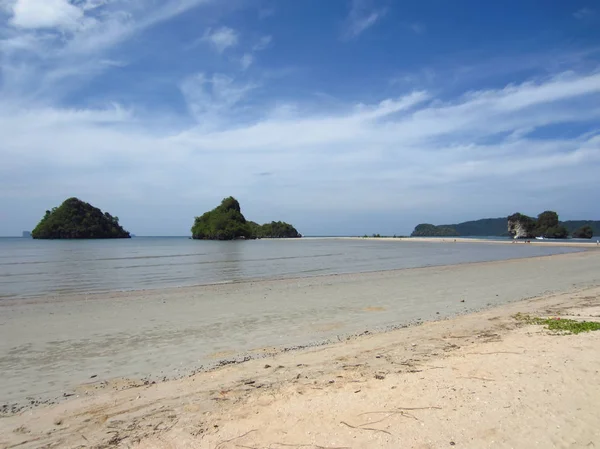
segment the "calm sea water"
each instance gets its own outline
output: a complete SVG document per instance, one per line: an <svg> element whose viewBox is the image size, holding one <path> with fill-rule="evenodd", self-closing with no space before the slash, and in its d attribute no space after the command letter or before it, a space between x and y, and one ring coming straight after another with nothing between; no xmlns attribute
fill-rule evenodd
<svg viewBox="0 0 600 449"><path fill-rule="evenodd" d="M407 243L371 240L320 239L236 241L228 242L195 241L182 237L137 237L128 240L44 241L20 238L0 238L0 299L83 293L176 287L257 279L269 279L409 268L528 257L581 251L581 249L524 245L496 245L412 242Z"/></svg>

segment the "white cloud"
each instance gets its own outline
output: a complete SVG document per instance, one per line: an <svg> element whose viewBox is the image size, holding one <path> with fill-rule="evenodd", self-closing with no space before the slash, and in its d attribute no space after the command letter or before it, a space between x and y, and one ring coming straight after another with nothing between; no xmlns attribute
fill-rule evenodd
<svg viewBox="0 0 600 449"><path fill-rule="evenodd" d="M2 80L0 87L0 99L7 101L45 101L58 98L77 84L120 64L111 64L112 58L106 54L119 43L152 26L211 0L129 0L125 2L117 0L79 0L70 2L66 0L5 0L0 4L9 15L11 26L3 29L0 35L0 49L2 56L0 63L0 76Z"/></svg>
<svg viewBox="0 0 600 449"><path fill-rule="evenodd" d="M378 21L386 15L386 9L376 9L370 8L370 0L352 0L350 11L346 19L345 29L343 34L343 38L348 39L355 38L374 25Z"/></svg>
<svg viewBox="0 0 600 449"><path fill-rule="evenodd" d="M84 13L83 9L72 4L67 0L17 0L13 7L13 15L11 22L14 26L33 29L42 28L55 28L71 30L79 27L84 17Z"/></svg>
<svg viewBox="0 0 600 449"><path fill-rule="evenodd" d="M417 215L435 212L443 219L455 211L477 210L477 215L510 213L514 207L561 208L548 202L560 197L563 210L574 214L580 193L596 183L600 164L600 135L585 124L600 118L600 72L568 72L494 89L466 92L449 100L435 83L441 77L432 72L427 88L366 103L344 100L295 103L267 96L268 90L247 79L237 80L232 75L201 73L185 78L179 86L190 115L161 117L162 111L141 112L116 105L103 108L66 109L44 96L71 87L66 81L126 64L105 51L143 29L200 2L173 1L140 16L137 8L121 10L121 2L89 2L72 4L84 14L77 19L49 18L26 21L1 38L3 88L0 94L0 180L0 206L25 198L46 203L74 195L123 202L125 210L135 209L132 205L146 203L153 216L152 204L210 204L232 193L252 208L252 202L268 201L271 208L298 215L289 219L300 226L312 212L321 211L325 219L346 214L389 213L391 204L396 213ZM237 31L225 27L207 32L206 39L220 53L239 44L240 53L231 52L233 60L247 70L272 42L270 35L242 46ZM380 19L383 12L354 1L356 9L349 24L349 36L357 36ZM588 133L568 137L553 135L552 125L575 124ZM65 33L47 33L46 26L69 31ZM89 13L94 22L81 27ZM181 209L190 217L200 211Z"/></svg>
<svg viewBox="0 0 600 449"><path fill-rule="evenodd" d="M198 124L175 133L148 128L133 112L117 107L101 110L22 109L3 107L0 111L2 175L7 181L1 196L54 192L67 195L68 187L60 187L66 178L90 191L100 191L103 179L114 176L119 179L119 187L135 197L210 197L201 185L208 185L219 195L268 188L257 184L254 173L270 172L269 201L283 206L293 200L299 209L322 209L346 213L369 210L383 212L393 203L398 211L433 203L443 211L448 198L459 193L464 183L478 182L497 189L486 200L498 204L506 202L504 189L520 188L523 195L542 201L546 196L544 180L576 175L573 185L594 183L600 166L600 137L598 133L567 139L532 137L532 133L558 123L574 123L600 119L600 74L566 75L538 82L467 94L453 102L441 103L424 91L370 105L356 104L343 113L323 112L306 114L297 109L274 109L252 106L252 93L257 86L240 83L227 76L198 74L182 83L182 91ZM16 174L32 183L28 187L11 180ZM438 200L428 190L435 187L444 189ZM39 179L30 174L45 171Z"/></svg>
<svg viewBox="0 0 600 449"><path fill-rule="evenodd" d="M238 42L239 36L237 32L231 28L227 27L222 27L214 30L210 28L206 31L202 40L210 43L214 48L217 52L222 53L228 48L236 46Z"/></svg>

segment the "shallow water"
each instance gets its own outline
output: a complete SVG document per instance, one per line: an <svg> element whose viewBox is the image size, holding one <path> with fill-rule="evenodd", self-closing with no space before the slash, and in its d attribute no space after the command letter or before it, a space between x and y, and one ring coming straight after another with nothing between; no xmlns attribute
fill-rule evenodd
<svg viewBox="0 0 600 449"><path fill-rule="evenodd" d="M137 237L125 240L36 240L20 238L0 238L0 299L162 288L240 281L254 279L269 279L385 270L500 260L576 252L582 250L577 248L532 246L528 245L484 245L476 243L431 243L412 241L408 243L372 240L324 239L235 241L229 242L196 241L183 237Z"/></svg>

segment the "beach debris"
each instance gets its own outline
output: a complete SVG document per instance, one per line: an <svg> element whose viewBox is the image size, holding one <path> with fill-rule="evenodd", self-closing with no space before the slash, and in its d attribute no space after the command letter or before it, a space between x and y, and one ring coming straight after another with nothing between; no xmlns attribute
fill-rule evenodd
<svg viewBox="0 0 600 449"><path fill-rule="evenodd" d="M97 376L97 374L93 374L95 375L91 375L90 378L91 379L98 377Z"/></svg>
<svg viewBox="0 0 600 449"><path fill-rule="evenodd" d="M250 434L250 433L257 432L258 429L253 429L243 434L233 438L226 440L223 441L217 444L215 448L218 449L222 448L226 444L231 442L242 438Z"/></svg>
<svg viewBox="0 0 600 449"><path fill-rule="evenodd" d="M454 441L450 441L450 445L453 446L456 444Z"/></svg>
<svg viewBox="0 0 600 449"><path fill-rule="evenodd" d="M372 431L385 433L389 435L393 435L391 433L385 430L373 428L364 427L358 426L354 426L347 423L343 421L340 422L340 423L348 427L359 430L368 430Z"/></svg>
<svg viewBox="0 0 600 449"><path fill-rule="evenodd" d="M271 365L267 364L263 367L266 369L271 368Z"/></svg>
<svg viewBox="0 0 600 449"><path fill-rule="evenodd" d="M459 302L463 303L466 301L463 299Z"/></svg>
<svg viewBox="0 0 600 449"><path fill-rule="evenodd" d="M375 379L379 380L383 380L385 379L385 375L381 374L376 374L375 377Z"/></svg>

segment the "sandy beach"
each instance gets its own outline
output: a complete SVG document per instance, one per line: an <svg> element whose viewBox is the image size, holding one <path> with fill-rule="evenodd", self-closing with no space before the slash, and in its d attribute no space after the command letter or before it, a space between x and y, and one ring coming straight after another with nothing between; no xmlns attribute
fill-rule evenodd
<svg viewBox="0 0 600 449"><path fill-rule="evenodd" d="M509 244L546 246L555 247L591 248L598 246L596 237L590 240L571 240L567 239L561 240L539 240L535 239L523 240L498 240L482 238L448 237L366 237L340 237L344 239L362 240L366 239L407 243L450 243L473 243L497 245L505 245Z"/></svg>
<svg viewBox="0 0 600 449"><path fill-rule="evenodd" d="M600 253L594 250L581 253L496 262L288 280L253 282L192 288L68 297L57 300L6 301L0 304L2 341L0 363L3 378L0 394L4 404L0 421L0 447L96 447L184 448L384 447L591 447L600 444L598 401L600 397L598 344L600 333L553 336L539 326L525 325L512 318L518 312L541 316L572 316L578 319L597 320L600 313ZM38 399L52 402L38 405Z"/></svg>

